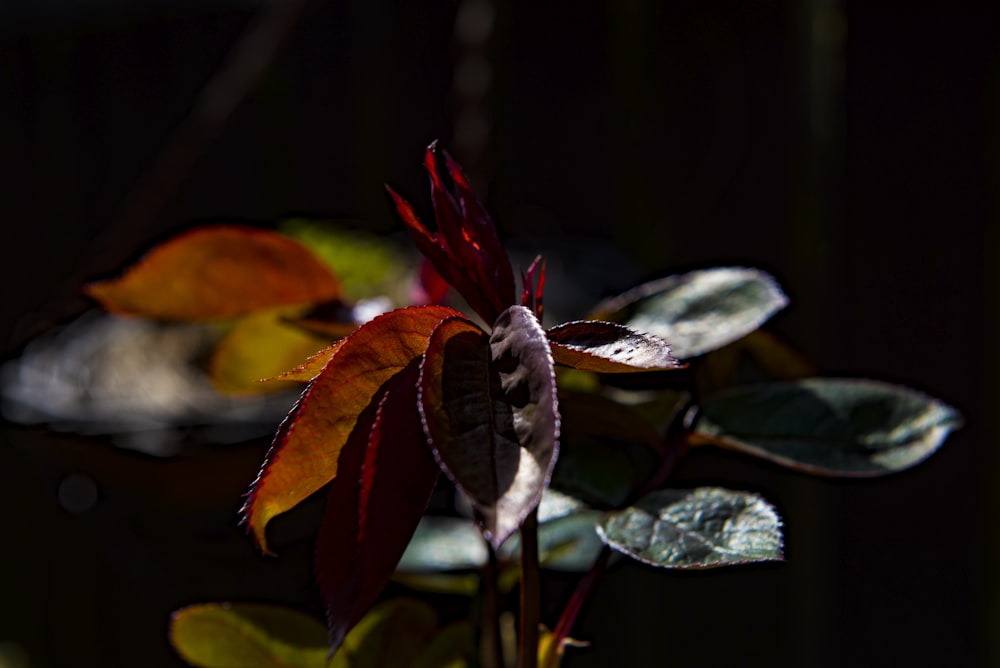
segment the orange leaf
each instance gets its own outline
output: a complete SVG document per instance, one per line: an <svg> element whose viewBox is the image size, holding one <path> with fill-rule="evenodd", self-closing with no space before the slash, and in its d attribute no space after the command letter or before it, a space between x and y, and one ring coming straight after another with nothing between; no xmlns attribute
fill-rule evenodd
<svg viewBox="0 0 1000 668"><path fill-rule="evenodd" d="M154 248L119 278L93 283L85 288L86 292L111 313L141 316L164 320L197 321L228 319L271 307L296 304L311 304L335 299L339 294L338 284L334 276L312 252L297 242L273 232L241 226L218 225L196 229L178 236Z"/></svg>
<svg viewBox="0 0 1000 668"><path fill-rule="evenodd" d="M359 422L359 417L369 406L383 385L426 350L431 333L441 320L461 313L447 307L426 306L399 309L375 318L344 339L320 373L312 382L281 427L244 507L245 520L261 548L266 552L265 527L273 517L292 508L335 477L338 469L338 457L348 438Z"/></svg>
<svg viewBox="0 0 1000 668"><path fill-rule="evenodd" d="M318 376L343 344L345 340L340 340L308 357L305 362L294 368L274 376L262 379L262 382L285 381L310 382Z"/></svg>

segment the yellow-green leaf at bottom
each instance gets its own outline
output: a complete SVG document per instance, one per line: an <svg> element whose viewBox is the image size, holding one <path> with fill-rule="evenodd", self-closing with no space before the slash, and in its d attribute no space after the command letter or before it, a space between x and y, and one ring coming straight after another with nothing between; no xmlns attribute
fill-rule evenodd
<svg viewBox="0 0 1000 668"><path fill-rule="evenodd" d="M325 627L317 620L297 611L272 605L254 604L209 603L195 605L178 610L172 615L169 632L169 639L174 648L185 661L200 668L320 668L326 665L328 652Z"/></svg>

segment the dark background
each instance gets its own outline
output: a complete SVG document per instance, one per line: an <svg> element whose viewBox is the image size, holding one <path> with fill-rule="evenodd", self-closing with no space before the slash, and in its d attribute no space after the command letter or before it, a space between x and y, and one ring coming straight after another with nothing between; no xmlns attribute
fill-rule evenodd
<svg viewBox="0 0 1000 668"><path fill-rule="evenodd" d="M574 633L594 646L571 654L565 665L777 666L1000 665L1000 595L995 411L1000 293L998 215L1000 15L969 3L806 0L497 3L492 30L482 44L456 30L456 1L312 1L263 77L229 117L198 125L197 97L260 7L251 2L22 2L0 7L0 272L5 356L14 356L27 339L87 308L77 295L81 281L111 274L147 246L199 221L236 218L264 223L299 212L364 220L379 232L397 230L381 187L387 181L425 207L422 148L438 137L468 166L504 233L516 245L529 236L550 253L571 247L566 272L598 297L680 268L732 263L763 267L779 277L793 303L773 324L831 374L874 377L918 387L960 408L968 423L926 465L885 479L862 482L816 481L742 458L698 454L681 468L681 479L762 491L786 519L786 564L683 575L623 564L606 577ZM253 476L261 445L236 454L207 450L164 462L113 449L105 443L8 426L0 450L0 665L63 666L179 666L164 640L168 611L186 603L240 597L314 605L305 546L292 540L278 561L259 558L233 525L240 494ZM99 483L99 501L87 514L68 514L56 500L60 480L81 470ZM493 68L487 88L459 90L455 69L477 53ZM462 134L478 113L489 119L489 135ZM565 592L554 588L545 619L553 624Z"/></svg>

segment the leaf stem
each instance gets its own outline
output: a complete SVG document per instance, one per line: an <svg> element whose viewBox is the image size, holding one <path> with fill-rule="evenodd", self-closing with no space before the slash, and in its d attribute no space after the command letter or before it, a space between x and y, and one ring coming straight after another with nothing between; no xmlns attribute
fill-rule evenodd
<svg viewBox="0 0 1000 668"><path fill-rule="evenodd" d="M539 627L540 621L540 572L538 548L537 506L528 516L523 523L520 530L521 540L521 578L520 597L519 668L538 668Z"/></svg>
<svg viewBox="0 0 1000 668"><path fill-rule="evenodd" d="M483 570L481 589L482 598L480 642L480 664L482 668L505 668L500 640L499 624L500 614L499 571L496 553L491 544L487 540L488 562Z"/></svg>

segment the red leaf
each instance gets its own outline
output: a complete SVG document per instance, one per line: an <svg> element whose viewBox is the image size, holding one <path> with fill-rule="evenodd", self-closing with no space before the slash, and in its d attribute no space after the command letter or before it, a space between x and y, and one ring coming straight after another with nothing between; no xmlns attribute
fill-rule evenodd
<svg viewBox="0 0 1000 668"><path fill-rule="evenodd" d="M274 232L241 226L219 225L196 229L176 237L154 248L119 278L90 284L84 290L110 312L166 320L193 321L229 319L274 306L317 303L338 298L339 290L337 280L313 253L297 242Z"/></svg>
<svg viewBox="0 0 1000 668"><path fill-rule="evenodd" d="M521 306L512 306L498 318L491 337L463 318L445 319L433 332L421 367L420 402L425 432L445 472L472 501L482 531L496 548L505 541L537 504L551 474L558 450L559 418L552 361L544 333L531 311Z"/></svg>
<svg viewBox="0 0 1000 668"><path fill-rule="evenodd" d="M440 471L426 444L417 407L418 359L414 359L406 368L392 377L379 393L377 407L368 421L358 423L340 454L338 475L330 485L326 511L317 541L316 564L321 591L326 605L332 652L337 649L348 631L359 621L384 588L404 551L428 502Z"/></svg>
<svg viewBox="0 0 1000 668"><path fill-rule="evenodd" d="M442 319L461 314L442 305L399 309L373 319L338 344L329 360L304 393L281 427L244 507L244 519L262 549L266 552L265 527L271 518L293 507L334 478L338 471L338 458L349 436L355 429L362 413L378 394L382 386L426 350L430 334Z"/></svg>
<svg viewBox="0 0 1000 668"><path fill-rule="evenodd" d="M574 321L548 329L547 334L556 363L586 371L601 373L626 373L683 368L682 364L670 354L670 347L656 336L635 331L618 324L599 321Z"/></svg>

